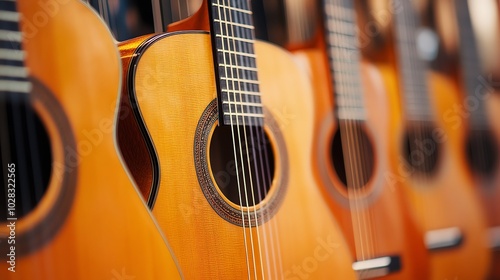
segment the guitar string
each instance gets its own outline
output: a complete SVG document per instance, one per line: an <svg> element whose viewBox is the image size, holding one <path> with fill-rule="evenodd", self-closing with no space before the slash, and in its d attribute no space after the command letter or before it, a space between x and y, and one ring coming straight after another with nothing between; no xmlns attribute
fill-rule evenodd
<svg viewBox="0 0 500 280"><path fill-rule="evenodd" d="M367 251L366 257L370 258L374 257L374 246L375 248L373 218L375 210L368 204L372 203L365 196L365 192L364 185L370 183L369 176L370 169L375 168L372 161L376 159L368 156L374 156L375 150L369 150L370 143L365 143L365 133L362 125L366 119L366 113L364 96L365 90L363 82L360 77L361 73L361 56L359 48L359 39L356 35L355 29L356 25L356 13L353 5L350 9L352 20L350 32L354 38L352 43L355 51L351 51L351 54L355 54L354 65L356 72L359 73L356 80L352 80L351 92L351 96L355 96L357 91L360 97L357 104L355 103L353 107L354 111L353 116L361 114L361 121L353 119L353 125L355 140L354 152L356 157L354 162L358 172L355 178L358 181L355 183L357 192L357 198L360 202L360 208L357 210L361 212L364 227L362 231L366 233Z"/></svg>
<svg viewBox="0 0 500 280"><path fill-rule="evenodd" d="M264 188L261 188L261 183L258 183L258 193L259 201L265 200L269 191L266 187L272 188L272 180L269 162L269 157L267 149L267 144L265 134L265 116L260 126L258 122L250 128L251 138L256 140L258 144L257 154L254 149L254 155L258 154L258 162L255 160L254 165L255 167L256 177L260 179ZM270 209L264 204L263 215L264 219L267 221L263 228L265 239L264 247L266 251L268 271L269 277L275 279L280 279L279 275L283 267L282 262L281 247L278 236L279 236L279 228L276 219L271 219ZM250 95L250 99L254 104L259 103L257 99L259 97L261 98L261 94L257 95ZM250 10L251 5L251 1L245 1L247 10ZM250 30L251 36L255 42L255 30ZM271 255L273 274L271 271L271 266L269 263L269 254ZM250 66L250 58L244 57L246 63ZM253 21L253 12L249 18L252 22L251 25L254 26ZM251 47L254 52L255 50L255 43ZM260 164L260 172L261 176L258 176L259 172L259 162ZM261 93L260 84L259 86L259 93ZM258 71L254 74L258 77ZM269 244L270 242L270 250L268 250ZM255 144L251 147L255 148ZM274 274L274 278L270 276ZM280 278L284 278L282 274ZM263 104L261 99L260 104ZM263 105L261 110L264 110Z"/></svg>
<svg viewBox="0 0 500 280"><path fill-rule="evenodd" d="M245 114L251 107L247 105L243 105L248 101L248 96L242 96L241 92L245 93L249 91L246 82L240 82L241 80L246 81L251 81L252 79L245 74L246 69L242 69L238 67L245 66L250 67L247 56L243 55L238 59L236 59L236 79L239 85L238 88L241 102L239 105L242 114L243 126L246 149L245 151L247 156L247 166L249 174L248 176L250 183L252 198L252 204L254 208L258 207L255 200L254 188L254 184L252 176L253 171L257 174L257 169L252 170L250 163L251 163L250 156L250 150L248 147L248 140L246 118ZM236 53L240 52L245 54L240 38L244 38L244 34L241 35L243 27L238 27L232 26L233 46ZM257 228L256 229L258 240L260 261L262 277L264 278L264 267L262 261L262 256L260 236L258 225L257 211L255 210L254 213L254 217ZM233 13L233 10L228 10L229 17L231 22L246 24L241 17L238 17L238 12L234 11L235 18L232 17ZM264 247L267 262L269 260L269 256L267 248L267 239L264 233ZM245 9L250 11L249 7L240 7L237 1L235 1L235 8ZM251 133L252 131L251 127L253 124L253 117L248 116ZM258 176L256 176L257 181L255 183L260 189L260 184ZM251 144L252 151L252 155L255 156L254 146ZM250 135L250 141L254 140L253 139L252 135ZM240 77L240 69L242 72L242 77ZM235 104L236 112L237 110L237 104ZM266 229L264 227L260 229Z"/></svg>
<svg viewBox="0 0 500 280"><path fill-rule="evenodd" d="M236 134L233 121L232 109L229 105L230 121L235 163L236 174L238 190L242 220L243 236L244 240L247 269L248 278L251 278L250 266L251 266L250 262L249 251L247 241L247 236L245 222L245 215L243 207L243 201L242 197L239 167L237 150L236 139ZM223 52L222 55L224 62L225 67L224 68L226 80L226 84L228 100L230 101L230 96L231 96L228 84L229 80L227 79L228 75L228 69L227 65L231 65L232 61L231 54L228 52L229 62L226 59L226 51L224 43L224 37L221 37L221 47ZM224 19L225 17L225 6L223 2L221 5L220 0L217 0L217 4L218 6L217 10L219 13L219 26L222 34L223 30L223 21L222 17L224 13ZM251 244L252 248L252 255L251 257L254 264L254 269L255 275L257 274L255 270L255 257L253 253L253 244ZM230 35L228 31L228 26L226 23L226 34ZM234 79L230 79L232 84L234 90ZM249 230L250 236L252 235L250 222L249 221L250 232ZM233 98L236 102L235 93L233 91ZM238 118L236 118L237 126L239 122ZM239 126L237 132L239 137ZM223 9L223 13L219 12ZM240 139L238 136L238 140Z"/></svg>
<svg viewBox="0 0 500 280"><path fill-rule="evenodd" d="M402 4L407 6L402 9L407 11L406 14L401 13L397 18L398 23L395 25L400 28L399 33L399 40L398 44L407 52L407 56L403 56L403 52L399 53L400 64L404 70L409 71L406 73L403 72L402 79L403 84L402 91L406 94L407 104L411 109L415 111L414 106L419 106L413 102L417 98L416 94L420 94L421 101L426 98L428 87L425 77L419 77L417 73L425 71L425 66L418 60L415 42L410 41L416 39L417 18L418 16L409 0L401 0ZM412 153L420 154L417 146L416 141L423 138L423 129L425 122L420 115L416 122L413 115L411 122L415 122L408 128L409 135L408 139L409 143L409 168L414 171L414 165L417 164L412 157ZM417 213L420 213L420 219L425 229L429 224L428 202L429 203L428 193L422 193L423 197L417 200ZM427 183L428 177L426 173L428 166L426 158L423 158L423 171L420 179ZM418 91L413 88L406 88L404 84L409 82L411 86L416 83L421 82L425 88L423 93L420 87ZM408 101L408 94L414 95ZM422 81L417 81L415 77L422 78ZM404 65L405 60L410 65ZM406 40L401 40L401 36ZM426 113L421 110L422 106L420 108L421 112ZM407 111L410 108L406 107Z"/></svg>
<svg viewBox="0 0 500 280"><path fill-rule="evenodd" d="M246 130L246 120L244 112L241 106L242 112L241 112L243 132L244 146L242 144L240 139L241 135L238 110L235 102L236 119L238 126L239 144L242 168L243 185L245 193L245 199L249 224L249 229L252 247L252 251L255 276L257 278L257 271L256 262L257 254L258 252L262 278L265 280L262 259L262 254L259 227L256 211L253 211L255 222L258 250L255 254L253 235L251 212L249 204L249 197L247 183L247 177L249 182L253 203L255 204L255 197L253 189L253 180L251 175L252 171L250 165L247 133ZM239 30L235 25L236 22L232 19L231 4L231 0L228 0L228 7L224 7L229 17L229 22L227 22L226 13L224 13L224 19L226 22L226 29L229 24L231 30L231 34L228 34L228 37L233 37L233 50L235 53L235 62L230 64L231 72L236 74L236 83L237 81L239 91L234 93L236 102L236 94L240 95L238 100L242 101L241 88L241 84L244 84L240 78L238 66L238 52L235 41L237 38L237 34ZM246 158L248 170L245 170L245 158L244 153L246 153ZM227 39L229 48L231 38ZM230 103L228 107L232 107Z"/></svg>
<svg viewBox="0 0 500 280"><path fill-rule="evenodd" d="M253 26L253 22L251 20L251 10L250 3L241 0L242 5L241 7L242 11L232 10L229 11L230 19L231 22L239 22ZM249 117L250 125L249 129L250 133L250 137L253 159L256 183L259 201L262 201L261 185L257 163L255 159L257 155L255 148L254 135L253 130L258 126L258 122L256 125L254 117ZM240 108L243 115L246 111L257 114L257 111L251 106L246 105L249 101L256 105L257 95L247 95L243 96L240 94L249 92L248 84L245 82L241 83L239 88L240 96ZM264 251L266 258L267 272L269 277L271 277L270 267L271 269L269 254L268 233L265 225L262 225L260 229L263 231ZM234 48L243 53L245 52L242 41L238 38L246 38L243 28L236 27L232 30L236 29L236 33L231 34L236 38L233 41ZM252 67L249 56L243 55L235 62L242 62L242 66ZM255 198L253 178L249 174L252 196L252 201L255 209L257 208L257 204ZM253 70L242 69L237 69L237 75L239 80L239 70L242 72L243 80L248 81L254 80L245 73ZM256 220L259 248L261 247L260 235L258 225L258 220L257 211L255 210L254 213L255 222ZM246 144L247 160L248 171L251 173L252 171L250 163L248 144ZM264 269L261 249L259 252L262 276L264 279ZM248 11L250 22L245 22L243 16L243 10ZM246 131L245 117L243 116L245 140L249 141ZM254 42L248 43L250 49L254 46ZM253 40L254 36L250 36L249 40ZM263 215L266 215L267 210L264 211ZM235 18L231 18L234 12ZM253 53L251 49L246 51ZM273 263L275 262L274 255L273 257ZM236 48L236 43L238 48Z"/></svg>
<svg viewBox="0 0 500 280"><path fill-rule="evenodd" d="M342 98L336 101L344 104L338 104L337 108L346 112L348 116L341 116L338 123L342 142L342 147L346 169L347 189L351 214L351 218L354 226L353 231L357 254L363 261L369 253L369 246L370 242L367 230L365 230L367 222L365 217L362 212L363 208L360 191L359 177L361 173L357 164L359 161L359 156L356 148L359 144L359 136L356 127L357 121L353 119L351 115L355 115L356 109L352 99L347 96L355 93L356 88L348 78L348 73L343 69L336 69L336 75L335 80L337 96ZM341 36L334 31L344 29L342 24L348 24L344 21L340 22L340 10L338 7L346 8L340 3L335 3L331 1L327 7L330 11L331 18L329 23L335 27L329 31L329 35L334 37L338 44L337 53L339 56L341 52ZM338 67L342 68L345 64L339 63ZM342 56L337 58L344 60ZM346 51L353 51L346 48Z"/></svg>

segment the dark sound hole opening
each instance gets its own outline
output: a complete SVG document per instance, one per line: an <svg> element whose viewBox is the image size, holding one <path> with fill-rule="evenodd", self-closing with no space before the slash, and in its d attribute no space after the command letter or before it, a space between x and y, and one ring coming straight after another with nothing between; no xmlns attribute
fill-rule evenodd
<svg viewBox="0 0 500 280"><path fill-rule="evenodd" d="M346 188L361 188L365 186L373 175L374 163L374 152L372 144L368 136L365 131L361 122L351 121L343 122L341 121L331 143L330 154L333 166L338 177ZM350 176L346 175L349 171Z"/></svg>
<svg viewBox="0 0 500 280"><path fill-rule="evenodd" d="M35 208L42 198L48 187L51 175L52 159L52 153L48 134L41 120L30 104L28 97L15 94L4 93L0 95L0 159L2 163L0 175L4 186L3 192L0 193L0 222L12 217L22 218ZM16 165L13 173L8 170L7 166L12 163ZM14 193L8 189L15 189L15 204L9 194ZM7 210L16 204L13 212Z"/></svg>
<svg viewBox="0 0 500 280"><path fill-rule="evenodd" d="M403 155L406 161L410 166L412 171L413 171L418 175L432 175L436 170L440 151L440 147L433 135L434 128L433 124L421 123L410 125L406 133L403 144Z"/></svg>
<svg viewBox="0 0 500 280"><path fill-rule="evenodd" d="M209 148L210 162L212 173L217 185L227 199L236 204L242 206L254 206L263 200L269 191L273 180L275 168L274 153L269 139L263 128L258 127L240 126L240 137L238 137L237 126L234 127L236 148L233 145L231 126L217 126L213 133ZM240 181L241 203L240 202L240 194L238 186L238 177ZM246 138L243 136L246 129ZM245 196L245 183L247 191ZM235 158L235 149L236 151L236 161Z"/></svg>
<svg viewBox="0 0 500 280"><path fill-rule="evenodd" d="M497 163L498 151L495 142L495 138L490 130L473 130L469 135L467 141L467 148L466 152L468 161L473 171L481 176L490 177L494 175Z"/></svg>

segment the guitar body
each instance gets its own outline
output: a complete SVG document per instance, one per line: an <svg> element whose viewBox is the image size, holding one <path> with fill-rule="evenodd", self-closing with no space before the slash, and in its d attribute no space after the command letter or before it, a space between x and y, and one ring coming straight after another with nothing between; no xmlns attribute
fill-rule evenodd
<svg viewBox="0 0 500 280"><path fill-rule="evenodd" d="M323 51L319 49L311 49L297 52L298 56L306 59L306 63L310 68L315 87L314 104L315 119L313 123L315 128L314 132L312 160L312 169L332 212L339 221L353 255L358 251L358 260L399 255L402 263L400 271L387 275L383 279L424 279L428 278L427 261L427 254L419 232L413 223L410 215L406 208L405 200L400 190L400 186L392 184L386 179L386 174L391 171L390 163L385 160L394 141L390 136L395 113L390 105L379 74L375 68L364 62L361 67L364 84L367 116L364 128L374 148L374 158L375 164L372 176L365 187L367 191L361 195L358 203L351 201L351 208L345 185L339 178L330 157L334 135L338 128L333 111L334 106L328 65ZM351 211L352 205L361 205L354 215ZM363 246L363 250L355 247ZM353 229L359 230L357 234Z"/></svg>
<svg viewBox="0 0 500 280"><path fill-rule="evenodd" d="M129 74L130 84L135 85L133 91L129 89L131 97L135 101L151 141L160 166L160 183L153 212L167 237L187 279L276 279L281 276L290 279L325 279L329 278L356 279L350 263L351 257L340 230L324 203L312 177L306 172L310 148L310 133L308 124L312 121L312 105L304 97L310 94L309 84L287 53L268 44L256 42L255 47L263 103L266 109L265 129L273 146L275 161L275 177L267 197L249 210L266 209L269 218L250 229L237 224L237 216L231 218L227 212L215 212L214 200L237 209L239 205L229 202L221 193L222 187L216 187L216 191L208 196L206 192L208 181L213 182L215 176L206 171L211 169L208 149L217 117L215 76L210 36L205 32L192 31L160 35L146 40L141 44L150 44L147 48L139 48L140 56ZM137 45L137 41L130 41L121 46L123 53ZM276 192L281 196L281 202L273 203ZM261 251L255 239L260 234ZM251 259L247 268L246 255Z"/></svg>
<svg viewBox="0 0 500 280"><path fill-rule="evenodd" d="M431 279L485 279L490 264L491 254L487 246L487 231L485 216L478 196L474 189L471 176L462 152L465 146L465 126L454 127L450 121L445 119L446 114L453 104L462 104L456 95L457 85L436 73L431 73L429 80L430 90L436 110L436 127L433 131L433 137L440 145L439 155L436 170L425 180L413 177L414 172L401 155L402 148L406 125L402 118L394 118L398 122L395 126L395 130L399 144L393 145L392 156L390 160L397 171L393 180L400 181L406 194L410 201L409 205L415 218L419 225L421 232L425 233L431 230L458 227L461 231L464 237L459 246L429 252L431 267ZM385 80L392 92L397 92L397 82L393 70L380 65Z"/></svg>
<svg viewBox="0 0 500 280"><path fill-rule="evenodd" d="M2 259L0 270L0 279L132 279L181 279L180 275L166 243L147 208L123 167L115 145L114 134L118 92L121 84L119 57L110 33L98 16L80 1L51 1L54 13L49 16L44 8L30 1L18 1L18 8L24 21L21 25L25 34L23 46L27 54L26 62L33 84L30 101L46 129L50 139L53 163L51 180L45 195L36 208L23 218L16 221L16 249L15 274L7 270L10 265L5 258L10 246L4 239L11 233L4 222L0 229ZM33 20L46 19L43 25L33 25Z"/></svg>

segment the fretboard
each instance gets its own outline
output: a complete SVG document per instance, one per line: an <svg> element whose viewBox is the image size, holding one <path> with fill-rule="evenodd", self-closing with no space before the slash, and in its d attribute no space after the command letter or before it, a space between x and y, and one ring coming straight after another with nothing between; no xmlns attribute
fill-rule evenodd
<svg viewBox="0 0 500 280"><path fill-rule="evenodd" d="M17 10L16 1L0 1L0 92L25 93L29 93L31 90L31 84L28 80L28 71L24 64L25 54L21 47L22 35L19 26L20 15Z"/></svg>
<svg viewBox="0 0 500 280"><path fill-rule="evenodd" d="M219 122L225 125L246 125L259 126L263 124L263 111L261 100L254 47L255 35L250 2L246 0L210 0L212 40L213 44L218 87Z"/></svg>
<svg viewBox="0 0 500 280"><path fill-rule="evenodd" d="M324 0L324 20L326 41L329 59L330 71L332 78L336 108L336 112L338 119L355 120L362 120L366 119L364 106L362 81L360 75L360 52L358 46L358 39L355 31L356 23L355 13L353 1L349 0Z"/></svg>
<svg viewBox="0 0 500 280"><path fill-rule="evenodd" d="M460 31L459 38L461 68L464 86L465 86L466 94L471 100L478 100L478 106L470 111L470 121L472 125L476 127L481 126L486 126L487 124L486 108L482 98L488 89L478 80L482 72L480 64L480 60L477 47L471 20L469 12L467 0L455 0L458 26Z"/></svg>
<svg viewBox="0 0 500 280"><path fill-rule="evenodd" d="M400 88L403 99L406 116L407 119L417 121L430 121L433 117L432 107L429 98L428 84L426 79L427 63L418 57L417 44L417 29L420 24L419 16L412 5L412 0L393 0L395 4L399 2L401 9L395 13L395 27L397 50L397 57L400 74Z"/></svg>

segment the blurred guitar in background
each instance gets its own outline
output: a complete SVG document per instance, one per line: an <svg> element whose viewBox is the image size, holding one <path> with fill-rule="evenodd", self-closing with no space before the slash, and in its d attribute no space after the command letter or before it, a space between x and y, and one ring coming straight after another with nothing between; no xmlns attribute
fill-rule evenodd
<svg viewBox="0 0 500 280"><path fill-rule="evenodd" d="M300 11L312 10L306 7L310 2L287 1L288 20L292 42L291 48L296 48L295 54L300 58L305 58L315 86L315 93L309 97L314 101L315 116L314 123L314 139L310 144L313 149L311 167L329 203L332 213L336 216L349 243L354 258L353 267L357 272L360 279L382 278L387 279L428 279L427 253L422 237L410 215L400 185L390 185L385 176L388 172L392 172L388 159L390 148L394 143L391 111L386 90L381 82L382 78L375 68L366 62L362 62L356 30L357 24L354 2L349 0L325 0L316 2L321 9L321 17L308 15ZM307 37L307 32L319 17L320 19L315 35L309 43L293 37L303 31L303 38Z"/></svg>
<svg viewBox="0 0 500 280"><path fill-rule="evenodd" d="M430 72L425 61L421 58L418 47L423 45L419 40L428 34L423 32L418 13L411 0L392 1L395 44L395 62L393 67L399 72L395 75L391 67L379 67L383 72L390 90L399 93L402 112L402 116L397 119L395 138L401 142L393 147L393 155L397 155L390 159L397 168L397 172L391 175L390 179L402 183L410 201L409 205L424 235L426 246L430 252L431 272L431 279L484 279L489 268L491 256L486 239L487 231L485 215L468 169L467 163L463 155L465 136L465 127L457 129L442 117L455 104L461 104L456 93L458 89L455 83L436 72Z"/></svg>
<svg viewBox="0 0 500 280"><path fill-rule="evenodd" d="M464 101L446 113L447 121L451 122L453 127L457 128L463 126L468 129L463 149L470 171L474 179L476 190L479 194L486 214L489 230L489 245L493 255L492 272L489 279L500 279L500 166L499 162L500 140L500 98L493 87L492 75L484 75L483 69L479 55L479 49L474 31L468 0L455 0L454 7L456 23L459 31L458 35L459 67L457 76L451 75L451 78L458 77L456 81L462 92L459 96Z"/></svg>

